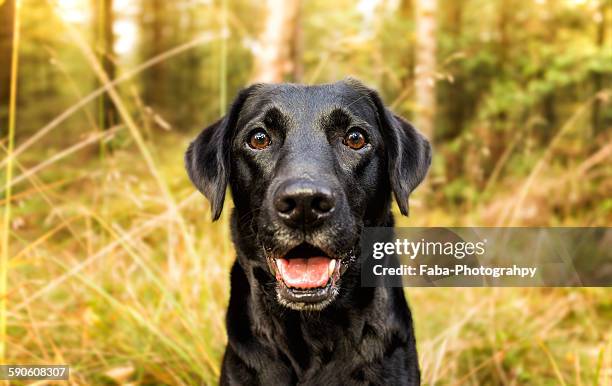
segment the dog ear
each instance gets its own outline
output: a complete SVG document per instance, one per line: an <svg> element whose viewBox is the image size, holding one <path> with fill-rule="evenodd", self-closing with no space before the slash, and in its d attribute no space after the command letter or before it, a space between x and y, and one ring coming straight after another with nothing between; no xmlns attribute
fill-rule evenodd
<svg viewBox="0 0 612 386"><path fill-rule="evenodd" d="M410 193L422 182L426 175L431 164L431 146L428 140L407 121L387 110L385 119L389 122L389 126L396 139L392 149L388 148L387 152L388 156L388 163L391 186L401 213L406 216L409 214L409 207L408 202Z"/></svg>
<svg viewBox="0 0 612 386"><path fill-rule="evenodd" d="M431 147L429 141L407 121L393 113L385 107L380 97L376 91L368 89L372 101L377 111L379 122L384 138L387 155L388 169L390 184L401 213L407 216L409 212L408 198L410 194L422 181L426 175L431 163Z"/></svg>
<svg viewBox="0 0 612 386"><path fill-rule="evenodd" d="M253 85L241 91L232 104L228 113L219 120L203 130L188 147L185 156L185 165L189 178L195 186L210 202L213 221L217 220L222 212L226 190L230 175L230 154L231 144L241 108L248 97L258 85Z"/></svg>

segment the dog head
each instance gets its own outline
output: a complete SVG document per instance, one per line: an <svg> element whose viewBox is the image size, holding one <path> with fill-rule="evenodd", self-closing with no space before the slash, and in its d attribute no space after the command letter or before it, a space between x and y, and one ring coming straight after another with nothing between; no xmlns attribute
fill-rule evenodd
<svg viewBox="0 0 612 386"><path fill-rule="evenodd" d="M187 171L193 183L210 200L213 218L217 220L222 210L226 187L230 187L235 206L234 221L234 238L239 250L247 252L241 264L252 271L263 288L273 288L273 294L281 304L296 310L320 310L334 301L346 286L358 284L345 278L347 272L358 272L356 258L361 230L365 226L389 226L391 193L393 193L401 212L407 216L409 195L426 175L431 159L430 144L413 126L387 109L376 92L351 79L333 84L306 86L289 84L273 85L260 84L249 87L240 92L226 116L201 132L188 148L185 158Z"/></svg>

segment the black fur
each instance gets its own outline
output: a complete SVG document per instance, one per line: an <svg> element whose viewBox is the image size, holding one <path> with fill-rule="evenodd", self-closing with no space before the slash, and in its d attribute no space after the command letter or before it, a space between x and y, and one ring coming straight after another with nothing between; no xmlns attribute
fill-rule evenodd
<svg viewBox="0 0 612 386"><path fill-rule="evenodd" d="M211 202L213 219L217 219L222 210L226 187L229 183L235 206L232 215L232 233L238 256L231 273L231 293L227 316L228 344L223 361L221 385L416 385L420 384L418 361L411 317L402 288L368 288L360 286L360 267L356 260L361 232L365 226L394 226L390 208L392 191L403 215L408 213L408 196L425 176L431 160L429 142L407 122L386 109L377 93L353 79L318 86L282 85L254 85L240 92L227 115L204 131L190 144L185 157L188 174L195 185ZM301 303L285 296L275 274L274 259L305 243L340 262L339 275L321 301ZM283 222L272 202L287 181L306 181L317 189L321 188L333 197L335 205L329 216L315 226L289 226ZM342 142L346 132L357 126L366 134L368 144L360 150L350 149ZM264 129L271 139L270 145L261 151L248 147L249 133Z"/></svg>

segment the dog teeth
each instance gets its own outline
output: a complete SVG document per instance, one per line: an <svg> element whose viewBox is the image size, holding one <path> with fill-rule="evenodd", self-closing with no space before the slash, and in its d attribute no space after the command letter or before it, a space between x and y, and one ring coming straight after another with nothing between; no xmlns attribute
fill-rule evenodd
<svg viewBox="0 0 612 386"><path fill-rule="evenodd" d="M280 281L281 280L283 280L283 274L284 274L281 261L279 260L281 259L277 259L275 260L276 270L276 279Z"/></svg>
<svg viewBox="0 0 612 386"><path fill-rule="evenodd" d="M336 261L335 259L331 259L329 263L328 270L329 276L331 277L335 271Z"/></svg>

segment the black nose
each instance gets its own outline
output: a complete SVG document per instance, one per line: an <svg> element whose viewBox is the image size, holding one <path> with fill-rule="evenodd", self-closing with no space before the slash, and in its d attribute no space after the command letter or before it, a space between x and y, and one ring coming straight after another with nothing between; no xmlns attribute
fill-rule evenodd
<svg viewBox="0 0 612 386"><path fill-rule="evenodd" d="M283 183L278 187L273 200L274 208L281 219L288 225L292 227L312 227L318 225L329 217L335 206L335 200L330 188L322 184L307 180L291 180Z"/></svg>

